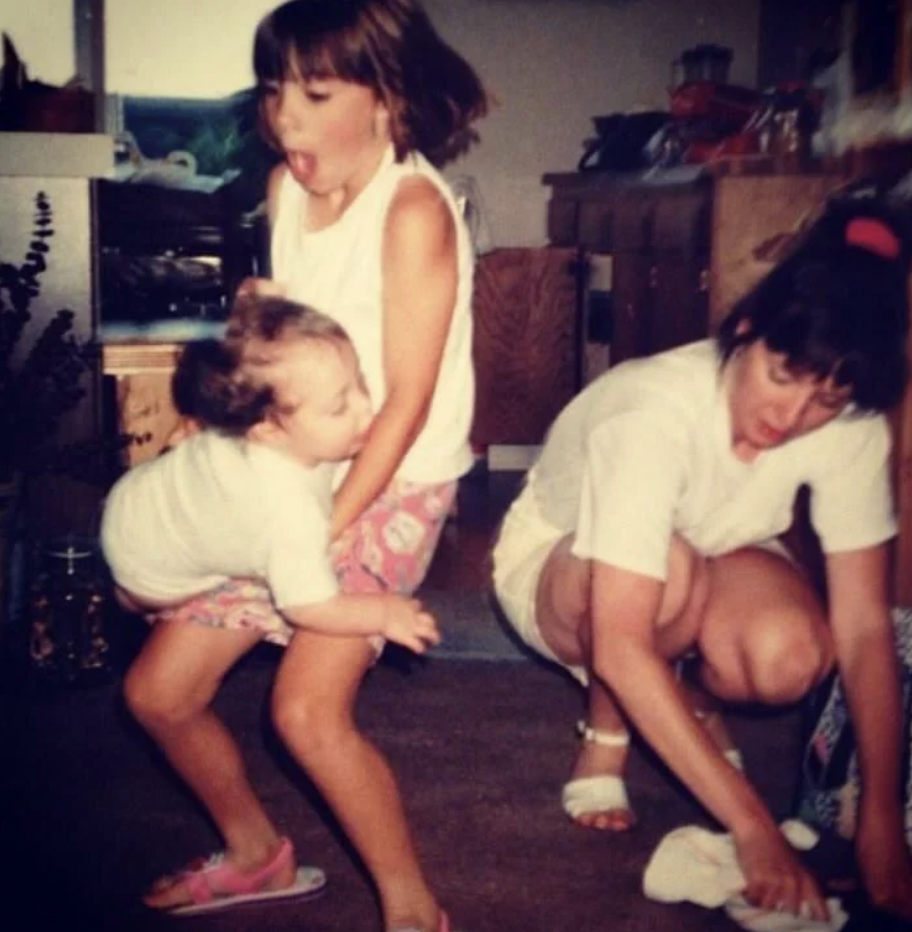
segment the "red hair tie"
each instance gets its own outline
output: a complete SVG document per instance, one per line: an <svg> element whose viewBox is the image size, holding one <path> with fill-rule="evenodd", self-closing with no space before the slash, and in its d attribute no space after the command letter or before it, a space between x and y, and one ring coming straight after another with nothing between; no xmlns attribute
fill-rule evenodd
<svg viewBox="0 0 912 932"><path fill-rule="evenodd" d="M884 258L895 259L900 255L900 243L898 238L886 224L876 219L863 217L859 217L850 221L846 226L845 237L847 244L862 248Z"/></svg>

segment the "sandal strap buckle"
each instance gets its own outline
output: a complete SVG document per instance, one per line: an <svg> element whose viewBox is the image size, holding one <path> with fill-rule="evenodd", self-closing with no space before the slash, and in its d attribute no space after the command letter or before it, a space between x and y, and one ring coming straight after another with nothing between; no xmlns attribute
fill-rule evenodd
<svg viewBox="0 0 912 932"><path fill-rule="evenodd" d="M628 746L630 742L630 737L629 732L625 731L619 732L608 732L590 727L583 719L577 722L577 731L584 742L598 744L596 745L619 748Z"/></svg>

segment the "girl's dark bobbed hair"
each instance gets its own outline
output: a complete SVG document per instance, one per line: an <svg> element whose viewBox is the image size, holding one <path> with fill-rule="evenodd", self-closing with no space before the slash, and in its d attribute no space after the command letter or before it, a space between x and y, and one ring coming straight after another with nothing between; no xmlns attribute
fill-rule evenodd
<svg viewBox="0 0 912 932"><path fill-rule="evenodd" d="M436 164L443 164L465 151L478 138L471 125L488 112L488 96L478 76L470 65L439 36L419 0L288 0L263 18L255 32L253 64L258 86L292 77L303 79L333 77L371 87L389 110L393 143L399 162L411 151L419 151ZM276 140L260 106L260 124L265 140L276 148Z"/></svg>
<svg viewBox="0 0 912 932"><path fill-rule="evenodd" d="M860 410L883 411L898 403L904 392L908 367L906 340L909 328L908 283L912 239L906 215L874 198L834 199L769 274L736 303L719 328L717 340L724 361L740 347L762 339L773 352L784 354L792 371L833 378L837 384L851 387L853 401Z"/></svg>

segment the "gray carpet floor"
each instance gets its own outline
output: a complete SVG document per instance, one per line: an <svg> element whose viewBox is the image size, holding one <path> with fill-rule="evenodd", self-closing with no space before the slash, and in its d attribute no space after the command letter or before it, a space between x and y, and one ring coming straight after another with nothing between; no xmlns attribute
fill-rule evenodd
<svg viewBox="0 0 912 932"><path fill-rule="evenodd" d="M391 650L367 678L359 699L359 718L396 770L427 874L458 929L464 932L605 932L720 930L736 928L722 913L690 905L663 905L647 901L641 891L642 871L664 833L686 822L715 826L653 756L635 744L629 773L629 793L641 821L631 833L613 836L577 828L560 811L559 794L576 750L574 723L583 709L583 694L565 675L526 656L501 629L483 595L428 595L443 624L446 644L422 660ZM183 921L152 914L137 905L139 893L156 875L218 847L218 838L198 808L121 706L118 678L94 688L50 691L7 690L1 701L3 847L13 864L3 876L5 902L23 907L2 925L9 932L51 929L141 932L180 928L202 932L350 932L379 932L379 917L370 883L308 782L284 754L269 726L266 701L279 653L264 646L233 670L217 700L217 707L241 743L254 782L271 813L295 843L301 859L324 867L330 879L325 893L311 902L253 906ZM739 715L730 721L752 777L778 816L788 815L800 752L800 717L795 710L771 716Z"/></svg>

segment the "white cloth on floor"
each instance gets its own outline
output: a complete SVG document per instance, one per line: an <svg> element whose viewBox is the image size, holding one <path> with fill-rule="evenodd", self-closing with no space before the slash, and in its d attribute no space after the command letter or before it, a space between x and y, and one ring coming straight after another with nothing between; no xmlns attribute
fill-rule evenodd
<svg viewBox="0 0 912 932"><path fill-rule="evenodd" d="M733 840L728 833L714 833L695 825L687 825L671 831L660 842L647 865L643 879L643 891L648 898L665 903L688 901L709 908L724 907L729 916L742 927L759 932L839 932L849 919L837 898L826 899L831 918L825 921L797 916L786 912L761 910L747 903L741 895L745 880L738 863ZM792 846L800 850L810 850L818 840L816 832L804 823L789 819L780 826Z"/></svg>

